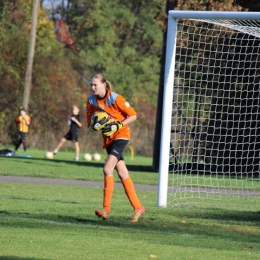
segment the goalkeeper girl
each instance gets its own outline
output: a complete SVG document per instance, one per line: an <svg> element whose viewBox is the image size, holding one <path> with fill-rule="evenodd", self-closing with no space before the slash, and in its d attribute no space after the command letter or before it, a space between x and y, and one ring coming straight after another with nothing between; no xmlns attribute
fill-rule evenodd
<svg viewBox="0 0 260 260"><path fill-rule="evenodd" d="M125 99L123 96L112 91L111 83L101 74L96 74L91 79L91 86L93 93L88 98L86 108L87 106L87 121L90 131L96 131L101 129L103 138L103 146L106 150L108 155L105 164L103 168L104 176L103 203L103 209L94 211L96 215L104 220L108 220L109 218L112 196L114 188L114 181L113 172L115 168L123 186L126 194L134 210L134 214L130 221L133 222L137 222L140 216L145 213L145 209L140 202L136 193L134 185L130 176L122 155L123 151L130 139L130 130L128 125L136 120L137 116L135 111ZM102 110L111 116L108 122L98 122L98 130L92 122L91 117L97 110Z"/></svg>

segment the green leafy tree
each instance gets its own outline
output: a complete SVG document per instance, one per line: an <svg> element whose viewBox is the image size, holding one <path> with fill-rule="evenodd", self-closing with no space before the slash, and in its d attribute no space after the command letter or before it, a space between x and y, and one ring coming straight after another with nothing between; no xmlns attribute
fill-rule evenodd
<svg viewBox="0 0 260 260"><path fill-rule="evenodd" d="M78 81L78 73L72 68L72 62L71 53L67 53L62 44L56 40L54 32L54 23L48 19L45 10L40 9L38 18L36 46L32 82L32 92L29 106L30 110L29 112L33 119L33 123L30 128L35 140L42 140L42 136L46 136L46 131L51 130L53 135L61 130L63 123L60 118L66 117L70 110L70 106L76 101L81 104L83 103L81 87L81 82ZM7 2L0 7L0 46L3 51L0 56L0 77L1 81L0 88L0 107L1 111L0 122L0 130L3 134L2 142L6 142L10 139L15 140L17 131L14 119L17 115L22 101L26 65L31 23L32 1L28 2L19 0ZM66 116L62 115L66 112ZM41 142L37 141L38 145Z"/></svg>
<svg viewBox="0 0 260 260"><path fill-rule="evenodd" d="M124 1L120 0L82 1L70 0L66 9L63 15L69 26L78 50L79 56L85 61L81 63L85 69L85 75L88 80L93 73L102 72L112 82L116 90L124 95L135 104L143 101L151 104L155 106L156 102L156 95L158 87L159 64L159 60L161 53L162 33L154 18L157 11L157 5L162 5L162 0L150 1Z"/></svg>

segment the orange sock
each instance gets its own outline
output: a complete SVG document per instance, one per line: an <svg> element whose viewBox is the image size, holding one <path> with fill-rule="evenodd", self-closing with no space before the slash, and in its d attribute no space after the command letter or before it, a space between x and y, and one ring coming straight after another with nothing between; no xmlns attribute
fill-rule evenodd
<svg viewBox="0 0 260 260"><path fill-rule="evenodd" d="M104 211L105 209L107 213L110 213L110 208L112 197L113 192L114 188L114 177L112 176L107 176L109 177L104 177L104 181L103 198L103 205Z"/></svg>
<svg viewBox="0 0 260 260"><path fill-rule="evenodd" d="M139 210L142 206L140 202L136 193L134 185L130 176L127 179L123 180L122 181L123 187L124 185L125 192L130 202L134 209L135 210Z"/></svg>

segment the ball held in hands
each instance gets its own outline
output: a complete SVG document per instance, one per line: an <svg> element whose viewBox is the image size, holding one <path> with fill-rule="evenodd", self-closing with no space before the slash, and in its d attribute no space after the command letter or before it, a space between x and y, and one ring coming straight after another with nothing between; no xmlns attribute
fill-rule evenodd
<svg viewBox="0 0 260 260"><path fill-rule="evenodd" d="M110 116L104 111L96 111L92 116L91 118L90 131L92 131L92 132L101 130L106 124L110 122Z"/></svg>
<svg viewBox="0 0 260 260"><path fill-rule="evenodd" d="M118 120L114 120L113 122L110 122L106 124L105 125L102 129L102 133L106 136L110 136L123 127L123 126L122 122Z"/></svg>

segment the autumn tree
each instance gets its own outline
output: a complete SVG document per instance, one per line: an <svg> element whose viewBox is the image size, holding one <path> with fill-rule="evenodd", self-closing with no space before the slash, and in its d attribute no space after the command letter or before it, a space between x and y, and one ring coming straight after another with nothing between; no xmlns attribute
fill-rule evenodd
<svg viewBox="0 0 260 260"><path fill-rule="evenodd" d="M85 75L88 80L93 73L100 72L105 74L112 82L116 90L124 95L133 103L138 104L139 100L155 105L158 86L159 62L161 51L162 33L154 17L157 11L157 7L162 5L162 0L150 1L129 1L115 0L111 1L103 0L99 1L95 0L90 2L86 0L81 1L73 0L69 0L66 10L63 10L62 17L68 24L76 46L79 55L82 59L78 69L83 65Z"/></svg>
<svg viewBox="0 0 260 260"><path fill-rule="evenodd" d="M85 101L82 96L81 83L78 79L78 73L72 68L72 59L63 47L61 43L57 41L54 32L54 23L48 18L44 9L40 9L38 18L36 47L32 81L32 90L30 102L30 114L33 120L31 131L34 135L35 143L39 145L42 138L49 130L54 133L62 128L61 115L65 112L67 117L71 105L76 101L82 105ZM20 0L15 1L8 1L1 5L0 22L0 46L2 50L0 57L0 76L1 80L0 89L0 103L1 115L0 120L1 142L8 142L9 138L15 140L17 131L13 120L16 116L22 103L23 91L27 57L28 45L30 33L32 6L32 2L27 2Z"/></svg>

